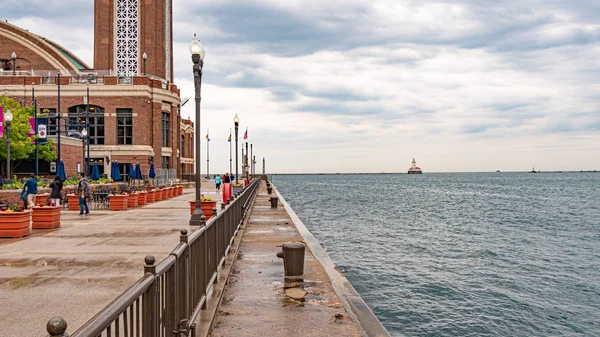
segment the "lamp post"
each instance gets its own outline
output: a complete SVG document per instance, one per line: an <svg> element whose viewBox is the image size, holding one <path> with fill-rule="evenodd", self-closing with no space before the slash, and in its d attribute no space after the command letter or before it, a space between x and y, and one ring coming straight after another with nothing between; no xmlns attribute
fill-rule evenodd
<svg viewBox="0 0 600 337"><path fill-rule="evenodd" d="M237 113L234 118L235 134L236 154L235 152L236 158L236 170L235 183L237 186L238 182L238 166L239 168L238 159L238 137L239 119Z"/></svg>
<svg viewBox="0 0 600 337"><path fill-rule="evenodd" d="M206 218L201 209L201 163L200 159L201 153L201 135L200 116L201 86L203 62L205 55L205 50L194 33L194 37L190 45L189 49L192 56L195 92L195 120L197 124L195 130L195 166L196 170L195 177L195 209L192 214L189 222L190 226L200 226L204 224L206 220Z"/></svg>
<svg viewBox="0 0 600 337"><path fill-rule="evenodd" d="M87 147L85 147L87 135L88 137L87 124L82 131L81 133L82 137L82 171L84 174L84 176L87 176L85 152L86 148Z"/></svg>
<svg viewBox="0 0 600 337"><path fill-rule="evenodd" d="M15 52L12 52L11 56L13 61L13 75L16 75L16 60L17 56Z"/></svg>
<svg viewBox="0 0 600 337"><path fill-rule="evenodd" d="M6 165L7 171L7 180L10 180L11 176L10 163L10 139L11 127L11 123L13 119L13 116L10 110L7 110L6 114L4 116L4 120L7 132L6 135L6 140L7 154L6 159L7 157Z"/></svg>
<svg viewBox="0 0 600 337"><path fill-rule="evenodd" d="M253 155L253 144L254 143L250 142L250 177L252 177L253 173Z"/></svg>
<svg viewBox="0 0 600 337"><path fill-rule="evenodd" d="M143 64L144 76L146 76L146 66L147 56L148 58L147 53L144 52L143 55Z"/></svg>

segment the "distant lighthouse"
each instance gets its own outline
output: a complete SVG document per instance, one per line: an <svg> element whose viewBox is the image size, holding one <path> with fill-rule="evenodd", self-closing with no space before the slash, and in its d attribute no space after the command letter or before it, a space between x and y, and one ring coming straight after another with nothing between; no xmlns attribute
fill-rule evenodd
<svg viewBox="0 0 600 337"><path fill-rule="evenodd" d="M416 162L415 158L413 158L412 163L412 165L410 169L409 167L408 174L422 174L422 169L416 166Z"/></svg>

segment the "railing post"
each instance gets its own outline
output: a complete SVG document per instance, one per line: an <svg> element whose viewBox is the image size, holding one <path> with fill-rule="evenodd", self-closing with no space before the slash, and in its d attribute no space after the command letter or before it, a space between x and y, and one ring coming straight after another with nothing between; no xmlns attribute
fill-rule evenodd
<svg viewBox="0 0 600 337"><path fill-rule="evenodd" d="M67 323L65 319L62 317L58 316L51 319L47 322L47 324L46 329L49 335L46 337L68 337L69 335L66 331L67 327Z"/></svg>
<svg viewBox="0 0 600 337"><path fill-rule="evenodd" d="M143 294L142 326L143 336L158 336L158 329L157 329L159 321L158 308L158 304L157 302L158 298L159 286L156 274L155 257L151 255L145 256L145 265L144 270L145 274L150 273L154 276L153 282L149 289Z"/></svg>
<svg viewBox="0 0 600 337"><path fill-rule="evenodd" d="M176 290L177 312L175 326L179 326L178 333L183 333L186 337L188 334L188 321L190 316L189 307L189 290L189 259L190 249L188 243L188 238L189 238L187 229L182 229L180 232L180 242L186 244L186 246L181 256L176 263L177 269L177 286Z"/></svg>

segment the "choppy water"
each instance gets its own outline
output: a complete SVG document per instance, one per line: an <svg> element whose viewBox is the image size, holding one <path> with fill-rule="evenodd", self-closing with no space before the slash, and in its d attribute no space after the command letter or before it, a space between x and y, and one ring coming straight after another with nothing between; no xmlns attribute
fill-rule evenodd
<svg viewBox="0 0 600 337"><path fill-rule="evenodd" d="M272 181L390 332L393 336L600 336L600 173L525 174L511 173L452 173L448 174L399 175L317 175L273 176Z"/></svg>

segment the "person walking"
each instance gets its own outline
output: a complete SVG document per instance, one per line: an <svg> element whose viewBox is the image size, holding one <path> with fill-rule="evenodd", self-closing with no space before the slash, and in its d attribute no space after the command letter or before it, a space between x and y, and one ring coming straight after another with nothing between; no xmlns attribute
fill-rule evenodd
<svg viewBox="0 0 600 337"><path fill-rule="evenodd" d="M25 184L23 188L27 196L25 200L24 199L25 204L25 208L31 208L35 206L34 201L35 203L35 198L38 192L37 188L38 184L38 183L33 174L31 174L30 177Z"/></svg>
<svg viewBox="0 0 600 337"><path fill-rule="evenodd" d="M229 173L227 173L223 176L223 180L225 184L227 184L231 182L230 178Z"/></svg>
<svg viewBox="0 0 600 337"><path fill-rule="evenodd" d="M78 186L78 191L80 211L79 217L84 215L84 207L85 209L85 216L90 214L87 202L91 196L91 187L89 183L85 177L83 172L80 172L79 175L80 180Z"/></svg>
<svg viewBox="0 0 600 337"><path fill-rule="evenodd" d="M57 175L54 180L50 183L49 187L51 188L51 192L50 199L51 205L56 206L61 206L63 183L60 177Z"/></svg>
<svg viewBox="0 0 600 337"><path fill-rule="evenodd" d="M220 176L216 176L215 179L215 183L217 192L221 191L220 190L220 188L222 181Z"/></svg>

